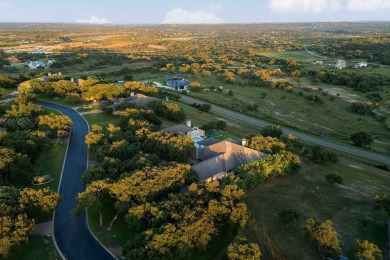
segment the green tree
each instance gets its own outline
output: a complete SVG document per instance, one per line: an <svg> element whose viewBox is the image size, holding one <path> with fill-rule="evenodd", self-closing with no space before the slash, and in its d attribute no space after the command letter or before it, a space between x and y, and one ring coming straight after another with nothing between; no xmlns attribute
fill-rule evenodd
<svg viewBox="0 0 390 260"><path fill-rule="evenodd" d="M69 136L72 129L73 123L71 119L68 116L51 114L49 115L38 116L38 123L39 127L43 130L50 130L53 137L58 137L59 133L59 131L64 131L68 134L64 138L68 137Z"/></svg>
<svg viewBox="0 0 390 260"><path fill-rule="evenodd" d="M260 249L258 245L254 243L248 243L246 239L244 238L238 238L239 241L231 244L228 247L226 254L226 258L230 260L260 260L261 258L261 254Z"/></svg>
<svg viewBox="0 0 390 260"><path fill-rule="evenodd" d="M358 132L356 133L351 135L351 139L354 145L358 146L359 147L369 146L373 141L373 139L371 135L365 132Z"/></svg>
<svg viewBox="0 0 390 260"><path fill-rule="evenodd" d="M378 260L382 259L382 252L377 245L373 244L366 240L358 240L356 241L357 247L356 255L359 259L370 260Z"/></svg>
<svg viewBox="0 0 390 260"><path fill-rule="evenodd" d="M293 223L297 221L298 221L299 217L296 211L295 211L291 209L286 209L288 210L283 210L278 213L278 216L280 220L284 223L288 225L288 224Z"/></svg>
<svg viewBox="0 0 390 260"><path fill-rule="evenodd" d="M321 251L321 247L323 247L331 249L337 252L341 252L340 243L338 235L336 231L334 230L332 221L331 220L327 220L323 222L318 221L311 218L306 221L306 230L311 237L313 239L317 241L319 245L319 251Z"/></svg>
<svg viewBox="0 0 390 260"><path fill-rule="evenodd" d="M381 209L385 210L390 217L390 195L387 193L383 193L385 194L379 194L374 197L374 200L375 206L377 209Z"/></svg>
<svg viewBox="0 0 390 260"><path fill-rule="evenodd" d="M38 215L42 212L49 212L55 209L56 206L60 199L60 195L58 193L54 192L47 188L41 189L37 189L39 190L29 188L25 188L20 191L19 203L24 210L26 211L29 216L37 218Z"/></svg>
<svg viewBox="0 0 390 260"><path fill-rule="evenodd" d="M98 211L99 213L99 219L100 227L102 227L103 223L103 218L101 208L102 210L102 198L106 193L107 195L110 188L110 183L106 180L99 180L93 182L88 186L84 192L78 193L77 197L78 205L76 209L75 208L75 213L79 215L80 214L86 209L90 209L92 208Z"/></svg>
<svg viewBox="0 0 390 260"><path fill-rule="evenodd" d="M335 163L338 161L338 157L336 153L328 149L321 146L313 146L311 149L311 154L310 156L312 160L318 163Z"/></svg>
<svg viewBox="0 0 390 260"><path fill-rule="evenodd" d="M248 139L248 144L246 145L250 148L264 153L273 154L277 153L285 149L285 145L282 141L281 143L277 138L271 137L269 136L265 137L261 135L257 135Z"/></svg>
<svg viewBox="0 0 390 260"><path fill-rule="evenodd" d="M26 214L22 214L8 215L4 213L4 209L1 210L3 211L0 215L0 254L4 257L8 257L12 249L16 247L21 245L22 243L27 241L30 234L34 226L34 221L28 218Z"/></svg>
<svg viewBox="0 0 390 260"><path fill-rule="evenodd" d="M277 138L279 139L282 136L283 132L281 126L277 125L271 125L266 127L261 130L261 134L264 136L267 136Z"/></svg>
<svg viewBox="0 0 390 260"><path fill-rule="evenodd" d="M3 88L0 88L0 98L2 98L6 96L7 96L8 92Z"/></svg>

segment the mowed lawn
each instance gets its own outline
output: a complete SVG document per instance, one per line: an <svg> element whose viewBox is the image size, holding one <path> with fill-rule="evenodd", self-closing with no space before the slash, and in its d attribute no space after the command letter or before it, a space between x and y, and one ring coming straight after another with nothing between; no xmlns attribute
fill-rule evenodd
<svg viewBox="0 0 390 260"><path fill-rule="evenodd" d="M323 221L329 219L333 221L335 229L340 236L343 253L348 256L352 256L356 239L366 239L376 244L385 252L386 248L388 216L382 211L373 209L373 199L376 194L390 192L390 173L347 159L341 159L339 163L331 165L320 165L312 163L304 166L298 175L274 179L259 187L248 192L246 201L252 214L249 223L243 233L251 240L260 243L266 259L319 259L318 246L305 235L304 223L309 218L315 218ZM300 217L298 223L287 226L278 219L278 212L287 209L294 209ZM339 174L344 180L344 184L332 186L325 181L324 176L329 173Z"/></svg>
<svg viewBox="0 0 390 260"><path fill-rule="evenodd" d="M38 236L34 235L29 237L28 243L22 246L21 250L16 250L12 252L8 259L13 259L34 260L42 259L49 260L61 260L60 256L57 252L53 241L51 237L45 236ZM1 256L0 259L4 259Z"/></svg>
<svg viewBox="0 0 390 260"><path fill-rule="evenodd" d="M90 127L95 124L102 126L105 126L109 124L110 123L114 124L118 124L120 121L121 120L119 116L109 115L107 115L103 113L95 113L93 114L89 114L83 115L83 116L89 124Z"/></svg>

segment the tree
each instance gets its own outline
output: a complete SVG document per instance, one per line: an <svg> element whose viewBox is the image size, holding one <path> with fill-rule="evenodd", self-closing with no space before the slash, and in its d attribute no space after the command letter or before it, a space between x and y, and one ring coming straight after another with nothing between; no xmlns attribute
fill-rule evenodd
<svg viewBox="0 0 390 260"><path fill-rule="evenodd" d="M373 141L373 139L371 135L365 132L358 132L356 133L351 135L351 139L354 144L355 145L359 147L369 146Z"/></svg>
<svg viewBox="0 0 390 260"><path fill-rule="evenodd" d="M299 218L299 217L295 210L289 209L285 210L283 210L278 213L278 216L280 220L284 223L288 225L290 223L296 222Z"/></svg>
<svg viewBox="0 0 390 260"><path fill-rule="evenodd" d="M359 259L370 260L382 259L382 252L377 245L373 244L366 240L357 240L356 242L358 249L357 247L356 255Z"/></svg>
<svg viewBox="0 0 390 260"><path fill-rule="evenodd" d="M31 216L37 217L40 212L49 212L55 209L57 204L60 199L60 195L58 193L54 192L47 188L37 190L29 188L24 188L20 193L19 203L24 210Z"/></svg>
<svg viewBox="0 0 390 260"><path fill-rule="evenodd" d="M332 221L331 220L327 220L323 222L318 221L311 218L306 221L306 230L311 237L313 239L317 241L319 245L319 251L321 251L321 247L325 247L333 250L337 252L341 252L340 243L337 232L334 230Z"/></svg>
<svg viewBox="0 0 390 260"><path fill-rule="evenodd" d="M374 197L374 201L375 205L376 208L385 210L390 217L390 195L387 193L383 193L385 194L379 194Z"/></svg>
<svg viewBox="0 0 390 260"><path fill-rule="evenodd" d="M285 144L277 139L273 137L269 137L269 136L265 137L261 135L258 135L251 138L249 138L247 147L248 146L250 148L264 153L273 154L277 153L283 150L285 150Z"/></svg>
<svg viewBox="0 0 390 260"><path fill-rule="evenodd" d="M27 182L31 178L32 170L32 166L28 157L27 156L16 152L11 149L6 148L0 146L0 184L11 182L18 182L16 183Z"/></svg>
<svg viewBox="0 0 390 260"><path fill-rule="evenodd" d="M232 260L260 260L261 258L261 254L260 249L258 245L254 243L248 243L246 239L244 238L238 238L239 241L231 244L228 247L226 255L227 259Z"/></svg>
<svg viewBox="0 0 390 260"><path fill-rule="evenodd" d="M101 131L103 130L101 126L97 125L92 125L92 131L88 133L85 139L85 142L89 147L97 145L101 142L104 136L104 133Z"/></svg>
<svg viewBox="0 0 390 260"><path fill-rule="evenodd" d="M0 88L0 98L2 98L6 96L7 96L8 92L3 88Z"/></svg>
<svg viewBox="0 0 390 260"><path fill-rule="evenodd" d="M73 124L72 120L67 116L61 115L50 114L50 115L39 116L38 120L40 120L38 124L41 129L46 130L50 130L53 137L58 137L58 135L60 131L64 131L69 134L64 138L69 137Z"/></svg>
<svg viewBox="0 0 390 260"><path fill-rule="evenodd" d="M343 183L343 179L340 175L334 174L328 174L326 175L325 176L325 180L329 183L333 185L333 184L338 183L336 184L341 184Z"/></svg>
<svg viewBox="0 0 390 260"><path fill-rule="evenodd" d="M110 188L110 183L106 180L99 180L93 182L88 186L84 192L78 193L77 197L78 203L78 205L74 212L77 214L81 214L85 209L92 208L96 209L99 213L99 219L100 227L102 227L103 223L103 219L101 210L102 208L102 198L106 193L107 195Z"/></svg>
<svg viewBox="0 0 390 260"><path fill-rule="evenodd" d="M321 146L313 146L311 149L311 159L316 162L319 163L335 163L338 161L338 157L336 153L328 149Z"/></svg>
<svg viewBox="0 0 390 260"><path fill-rule="evenodd" d="M266 127L261 130L261 134L264 136L268 136L272 137L280 139L279 138L282 136L283 132L281 126L277 125L271 125Z"/></svg>
<svg viewBox="0 0 390 260"><path fill-rule="evenodd" d="M0 253L3 257L7 257L12 249L17 246L18 246L22 243L27 241L30 234L34 226L34 220L29 219L26 214L5 214L5 213L3 208L0 217Z"/></svg>
<svg viewBox="0 0 390 260"><path fill-rule="evenodd" d="M202 91L201 90L201 84L198 82L191 82L189 85L191 91L196 92Z"/></svg>

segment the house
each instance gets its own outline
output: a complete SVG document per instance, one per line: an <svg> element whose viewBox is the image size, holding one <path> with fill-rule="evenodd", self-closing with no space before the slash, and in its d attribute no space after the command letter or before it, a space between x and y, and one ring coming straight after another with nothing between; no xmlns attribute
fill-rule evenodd
<svg viewBox="0 0 390 260"><path fill-rule="evenodd" d="M336 63L335 67L339 69L343 69L346 68L346 61L344 60L338 60Z"/></svg>
<svg viewBox="0 0 390 260"><path fill-rule="evenodd" d="M30 70L41 69L42 69L46 68L46 64L44 62L40 61L31 61L26 65L28 66Z"/></svg>
<svg viewBox="0 0 390 260"><path fill-rule="evenodd" d="M177 90L187 90L188 87L191 82L187 80L181 79L170 79L172 80L168 80L167 83L170 88Z"/></svg>
<svg viewBox="0 0 390 260"><path fill-rule="evenodd" d="M158 99L154 97L150 97L142 94L134 94L134 92L132 92L130 97L126 98L117 98L113 100L114 104L116 105L122 102L129 103L131 103L137 106L142 107L147 106L149 103Z"/></svg>
<svg viewBox="0 0 390 260"><path fill-rule="evenodd" d="M177 134L187 135L188 136L194 139L197 138L201 138L205 137L205 131L195 126L193 127L190 120L188 120L185 126L184 124L177 125L163 129L160 131L167 132L173 132Z"/></svg>
<svg viewBox="0 0 390 260"><path fill-rule="evenodd" d="M48 60L47 62L47 66L50 66L56 62L55 60Z"/></svg>
<svg viewBox="0 0 390 260"><path fill-rule="evenodd" d="M356 64L355 67L356 68L360 68L367 67L368 64L365 62L360 62Z"/></svg>
<svg viewBox="0 0 390 260"><path fill-rule="evenodd" d="M196 158L199 162L193 165L191 168L197 172L200 180L210 181L215 179L219 179L224 177L228 174L235 168L240 166L251 162L257 160L266 156L265 154L255 150L246 147L242 145L236 144L225 140L205 147L196 148ZM245 144L245 140L243 140L243 144Z"/></svg>
<svg viewBox="0 0 390 260"><path fill-rule="evenodd" d="M319 66L324 66L324 62L321 60L317 60L319 61L314 61L313 64Z"/></svg>

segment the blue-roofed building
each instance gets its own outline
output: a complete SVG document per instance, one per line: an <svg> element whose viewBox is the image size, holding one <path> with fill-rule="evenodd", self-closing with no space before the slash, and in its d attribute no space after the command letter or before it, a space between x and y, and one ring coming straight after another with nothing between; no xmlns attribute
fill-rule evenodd
<svg viewBox="0 0 390 260"><path fill-rule="evenodd" d="M167 82L169 87L176 90L187 90L188 87L191 82L187 80L181 79L170 79L172 80L168 80L168 82Z"/></svg>

